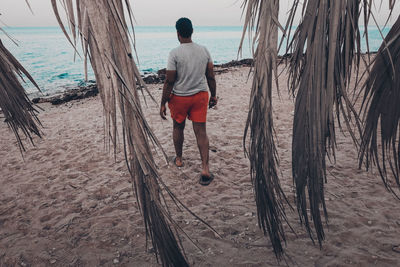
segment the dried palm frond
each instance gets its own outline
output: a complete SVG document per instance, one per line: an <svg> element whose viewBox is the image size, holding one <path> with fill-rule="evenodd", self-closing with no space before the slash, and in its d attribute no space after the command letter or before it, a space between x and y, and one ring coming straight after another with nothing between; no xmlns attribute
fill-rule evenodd
<svg viewBox="0 0 400 267"><path fill-rule="evenodd" d="M364 93L363 105L361 109L365 119L360 152L360 168L365 160L367 170L374 162L386 187L392 192L396 194L393 190L389 177L390 173L392 174L398 187L400 187L400 129L399 125L400 121L400 24L400 15L396 22L389 31L377 53L373 66L363 87Z"/></svg>
<svg viewBox="0 0 400 267"><path fill-rule="evenodd" d="M21 137L20 132L33 143L33 135L41 136L41 132L40 130L41 124L37 116L38 111L33 106L26 94L20 80L23 80L23 75L25 75L37 88L40 91L39 87L31 76L26 70L10 52L6 48L0 40L0 108L4 115L5 121L14 133L21 151L26 151Z"/></svg>
<svg viewBox="0 0 400 267"><path fill-rule="evenodd" d="M391 13L390 12L389 18L392 14L392 12L396 4L396 0L389 0L389 6L388 6ZM383 0L382 1L383 3Z"/></svg>
<svg viewBox="0 0 400 267"><path fill-rule="evenodd" d="M21 79L23 82L23 75L28 78L35 87L40 91L39 87L29 73L7 49L0 40L0 111L4 113L5 121L15 134L20 151L26 151L19 133L20 129L25 136L33 144L32 134L41 137L41 131L40 130L41 124L37 116L38 111L34 108L25 91L20 81ZM13 42L17 44L15 40L10 36L0 26L0 30ZM28 1L26 0L26 3L31 11L32 11Z"/></svg>
<svg viewBox="0 0 400 267"><path fill-rule="evenodd" d="M115 0L79 0L75 1L77 20L78 25L75 25L73 2L68 0L63 2L72 30L78 29L83 47L84 58L89 57L94 71L106 116L106 127L113 146L116 147L117 133L117 108L118 106L122 120L122 132L126 162L135 188L136 194L144 220L146 232L151 238L155 253L160 256L163 266L187 266L188 264L183 253L183 247L177 239L175 231L176 224L171 217L162 194L162 186L174 200L181 204L163 183L157 171L157 167L154 161L149 143L151 141L156 147L161 148L160 144L152 132L143 115L137 89L137 84L145 86L133 58L128 28L124 16L124 11L126 7L130 13L129 1ZM60 25L70 42L75 44L66 33L66 29L60 19L56 0L52 0L53 8Z"/></svg>
<svg viewBox="0 0 400 267"><path fill-rule="evenodd" d="M333 1L319 0L306 0L303 4L302 20L295 32L289 47L291 54L289 61L290 88L296 98L293 130L292 153L292 167L293 177L296 188L296 202L301 222L305 224L311 239L314 240L309 219L308 208L312 218L318 241L320 245L324 237L324 233L320 210L321 208L327 221L327 211L324 198L324 184L326 180L326 156L330 155L335 159L335 142L334 109L340 126L340 115L341 114L353 138L357 144L355 135L352 130L354 126L360 128L357 115L346 93L346 89L349 83L352 67L360 63L360 34L358 24L360 12L360 0L337 0ZM295 1L293 9L297 8L299 1ZM308 192L308 200L307 202L306 188ZM291 17L297 12L292 12ZM290 22L294 18L289 18Z"/></svg>
<svg viewBox="0 0 400 267"><path fill-rule="evenodd" d="M284 252L281 242L286 242L282 221L287 221L284 206L286 199L285 195L281 188L277 170L278 164L278 157L274 139L274 134L272 110L272 86L275 79L277 85L277 61L279 0L245 0L242 7L247 9L246 14L243 34L239 50L241 49L246 31L252 32L254 28L255 32L252 45L254 62L254 74L250 98L249 111L244 134L244 146L245 152L249 158L251 166L250 172L255 194L259 226L263 231L265 235L269 235L276 256L279 260ZM246 141L248 131L250 131L250 144L247 152Z"/></svg>

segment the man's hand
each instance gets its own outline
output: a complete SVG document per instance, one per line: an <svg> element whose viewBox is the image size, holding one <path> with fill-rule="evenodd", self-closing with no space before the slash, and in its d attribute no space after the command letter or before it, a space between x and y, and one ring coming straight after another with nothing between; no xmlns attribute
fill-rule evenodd
<svg viewBox="0 0 400 267"><path fill-rule="evenodd" d="M163 105L161 105L160 110L160 115L163 120L167 120L166 115L166 108L165 104Z"/></svg>
<svg viewBox="0 0 400 267"><path fill-rule="evenodd" d="M211 95L209 102L209 108L211 108L217 105L218 99L217 97L212 97Z"/></svg>
<svg viewBox="0 0 400 267"><path fill-rule="evenodd" d="M160 108L160 115L163 120L167 120L166 115L166 103L170 100L171 94L176 78L177 75L175 70L167 70L166 73L166 78L164 83L162 96Z"/></svg>

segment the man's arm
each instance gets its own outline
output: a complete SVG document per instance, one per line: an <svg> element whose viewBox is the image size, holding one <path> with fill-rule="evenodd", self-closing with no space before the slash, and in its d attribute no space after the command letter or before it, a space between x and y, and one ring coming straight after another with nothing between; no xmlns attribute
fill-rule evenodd
<svg viewBox="0 0 400 267"><path fill-rule="evenodd" d="M216 83L215 76L213 68L214 67L212 62L210 62L207 64L206 75L208 85L211 95L209 103L209 108L210 108L216 105L218 100L217 101L216 92Z"/></svg>
<svg viewBox="0 0 400 267"><path fill-rule="evenodd" d="M165 106L169 99L176 79L176 71L174 70L167 70L166 73L166 78L164 83L162 96L160 108L160 115L162 118L162 119L166 120L166 106Z"/></svg>

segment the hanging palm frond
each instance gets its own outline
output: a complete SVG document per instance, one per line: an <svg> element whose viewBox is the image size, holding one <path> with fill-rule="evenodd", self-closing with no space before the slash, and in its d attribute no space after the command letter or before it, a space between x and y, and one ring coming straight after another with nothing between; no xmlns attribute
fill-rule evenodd
<svg viewBox="0 0 400 267"><path fill-rule="evenodd" d="M31 76L26 70L10 52L6 48L0 40L0 108L5 117L5 121L14 133L21 151L26 151L21 137L20 132L33 143L33 135L41 136L41 132L40 130L41 124L37 116L38 111L33 106L26 94L20 80L23 80L23 75L25 75L36 87L40 92L39 87Z"/></svg>
<svg viewBox="0 0 400 267"><path fill-rule="evenodd" d="M296 188L296 201L301 223L305 224L311 239L314 240L309 219L309 210L320 246L324 237L324 233L320 210L322 210L327 221L327 211L324 198L324 184L326 180L326 156L330 155L335 159L335 142L334 109L340 126L340 114L357 144L356 138L353 132L353 126L360 127L357 115L346 93L347 88L354 62L357 67L360 61L360 34L358 24L360 8L360 0L337 0L333 1L319 0L306 0L303 4L302 20L295 32L288 49L292 52L289 61L290 88L296 98L293 131L292 154L292 167L293 177ZM297 9L299 0L294 2L293 9ZM288 22L292 21L295 13L293 10ZM306 188L308 192L308 200L307 202Z"/></svg>
<svg viewBox="0 0 400 267"><path fill-rule="evenodd" d="M392 192L396 194L391 185L389 174L392 174L397 185L400 187L400 129L399 125L400 121L400 24L400 15L396 22L389 31L377 53L373 66L363 87L365 91L362 108L365 120L360 151L360 168L365 160L367 170L374 162L386 187Z"/></svg>
<svg viewBox="0 0 400 267"><path fill-rule="evenodd" d="M392 15L392 13L396 3L396 0L389 0L389 8L390 12L389 17L393 16Z"/></svg>
<svg viewBox="0 0 400 267"><path fill-rule="evenodd" d="M247 9L246 14L243 34L239 50L241 50L242 45L246 31L252 32L254 28L255 32L252 44L254 63L254 74L250 98L249 111L244 134L244 144L245 152L249 158L251 166L250 172L255 194L259 226L263 231L265 235L269 235L276 257L280 260L284 252L281 242L286 242L282 221L287 221L283 202L287 201L284 193L281 188L277 170L278 164L278 157L274 139L274 134L272 110L272 87L274 80L277 85L277 61L279 0L245 0L242 7ZM250 144L247 152L246 141L248 131L250 131Z"/></svg>
<svg viewBox="0 0 400 267"><path fill-rule="evenodd" d="M182 245L177 241L174 224L162 195L162 186L166 189L172 198L177 201L173 194L166 188L158 174L156 165L153 158L149 140L159 148L162 148L152 132L143 115L137 89L137 84L145 87L133 58L128 28L124 16L124 9L127 8L130 16L132 11L127 1L117 0L76 0L77 25L75 25L73 0L63 1L72 32L77 28L81 37L84 57L89 57L94 71L106 115L106 127L113 146L116 147L117 133L117 107L119 107L122 120L122 130L126 162L135 188L137 197L145 223L146 232L151 238L155 253L160 256L163 266L187 266L188 264L183 253ZM60 25L72 45L76 42L73 34L73 42L69 37L59 15L56 0L51 0L55 13Z"/></svg>

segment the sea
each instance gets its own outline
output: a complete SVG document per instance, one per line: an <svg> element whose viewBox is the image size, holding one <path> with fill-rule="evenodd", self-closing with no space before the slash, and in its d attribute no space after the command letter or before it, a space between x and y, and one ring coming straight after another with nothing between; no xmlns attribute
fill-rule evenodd
<svg viewBox="0 0 400 267"><path fill-rule="evenodd" d="M52 94L85 84L83 59L74 53L72 46L67 40L59 27L11 27L3 28L17 44L10 40L4 33L0 32L0 39L4 44L30 73L41 89L44 95ZM138 26L134 28L135 36L135 46L137 54L137 63L142 74L156 72L160 69L165 68L169 51L179 45L174 26ZM250 45L250 39L246 36L241 54L237 53L243 30L243 26L201 26L195 28L192 38L194 42L206 46L210 52L215 65L235 60L252 57ZM382 36L379 30L371 25L368 29L370 51L377 51L382 41ZM33 85L28 82L24 86L29 95L38 92ZM94 75L89 63L88 80L94 80ZM389 28L382 29L383 37L388 33ZM362 49L366 52L366 43L362 40ZM280 54L285 54L285 46L281 46Z"/></svg>

